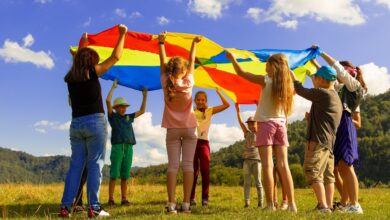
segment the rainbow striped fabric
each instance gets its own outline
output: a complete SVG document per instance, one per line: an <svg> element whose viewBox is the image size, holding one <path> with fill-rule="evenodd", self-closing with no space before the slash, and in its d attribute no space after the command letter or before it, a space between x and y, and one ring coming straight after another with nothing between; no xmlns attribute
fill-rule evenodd
<svg viewBox="0 0 390 220"><path fill-rule="evenodd" d="M238 76L235 72L231 63L225 56L225 48L203 36L201 43L197 44L195 75L195 87L206 88L219 88L225 92L234 102L242 104L252 104L257 103L261 90L260 86L252 83ZM154 90L161 89L160 78L159 55L157 35L129 31L126 36L125 47L122 58L105 74L101 78L108 80L113 80L118 79L118 84L141 91L144 87L150 90ZM303 81L306 73L314 73L315 67L308 61L319 55L319 49L313 49L309 48L304 50L276 50L272 49L260 50L245 50L231 49L240 64L244 70L256 74L266 75L265 64L268 57L273 54L278 53L284 53L288 58L290 67L296 74L299 80ZM101 62L110 56L119 36L119 32L116 26L96 34L89 34L87 46L96 50L100 57ZM197 35L182 33L167 33L165 45L168 58L174 56L181 56L185 58L189 58L189 52L192 40ZM72 47L71 50L76 51L78 47Z"/></svg>

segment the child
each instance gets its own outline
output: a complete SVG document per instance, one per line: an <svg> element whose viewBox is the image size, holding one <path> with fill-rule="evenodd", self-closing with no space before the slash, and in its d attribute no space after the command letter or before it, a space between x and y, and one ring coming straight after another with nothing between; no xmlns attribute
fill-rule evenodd
<svg viewBox="0 0 390 220"><path fill-rule="evenodd" d="M194 181L190 198L191 205L196 205L195 196L196 184L199 173L199 163L200 165L200 170L202 177L202 206L207 206L208 204L209 191L210 173L210 149L209 145L208 136L211 120L211 116L224 110L230 106L229 102L225 98L220 92L219 88L216 88L216 91L222 101L222 105L213 107L208 107L207 102L207 95L204 91L200 91L196 93L194 100L196 107L194 112L198 123L197 129L198 137L194 159Z"/></svg>
<svg viewBox="0 0 390 220"><path fill-rule="evenodd" d="M249 117L246 122L248 127L245 126L241 117L239 104L235 105L239 124L244 134L245 140L245 144L243 148L242 154L244 161L243 165L244 175L244 200L245 204L244 207L246 208L250 206L250 196L251 178L252 174L254 176L255 184L257 190L258 200L258 207L261 208L263 207L263 189L261 179L261 163L258 150L256 146L256 142L257 124L252 116Z"/></svg>
<svg viewBox="0 0 390 220"><path fill-rule="evenodd" d="M342 196L341 201L336 207L341 209L341 211L351 213L363 214L363 210L358 201L359 186L357 177L353 165L358 163L359 159L358 154L358 148L356 128L360 128L361 124L360 113L360 103L363 93L367 93L367 88L363 78L361 70L348 61L339 62L329 55L323 52L321 55L327 63L335 69L337 73L337 79L341 84L337 85L336 88L339 92L343 108L341 120L336 135L336 141L334 146L335 164L336 175L340 174L341 180L339 183L339 190ZM350 204L347 205L348 199L350 200Z"/></svg>
<svg viewBox="0 0 390 220"><path fill-rule="evenodd" d="M99 56L96 51L90 48L80 48L74 56L72 66L64 78L67 85L72 111L72 120L70 128L70 137L72 148L72 152L70 166L66 177L65 184L58 217L69 218L72 212L71 207L74 202L80 182L83 171L87 166L87 191L89 207L88 212L88 217L108 217L110 214L103 210L99 198L101 181L106 149L107 130L101 93L101 88L99 78L121 58L123 51L124 43L127 31L127 27L123 25L118 25L119 37L115 47L110 56L99 64ZM87 35L84 40L88 40Z"/></svg>
<svg viewBox="0 0 390 220"><path fill-rule="evenodd" d="M131 114L126 114L126 110L129 105L125 99L121 97L115 98L113 107L111 104L112 94L117 86L117 81L115 80L107 96L106 100L108 116L108 119L112 129L111 140L112 145L110 159L111 163L110 170L109 195L108 205L111 206L115 205L113 194L114 192L116 179L121 178L121 195L122 193L121 205L128 205L130 204L127 198L127 180L129 179L133 156L133 147L136 143L135 137L132 125L134 119L145 113L147 92L146 88L142 91L143 95L143 98L140 110Z"/></svg>
<svg viewBox="0 0 390 220"><path fill-rule="evenodd" d="M336 131L340 121L342 109L340 100L337 93L334 88L334 84L336 79L336 73L330 66L322 66L316 73L313 78L314 88L310 89L304 88L300 82L296 79L295 75L291 70L291 76L294 81L294 85L296 93L306 99L312 101L312 105L310 111L307 134L306 138L307 142L305 149L304 164L304 169L307 182L311 185L316 196L318 204L316 210L320 212L330 213L332 208L334 188L334 176L333 172L334 166L334 158L332 150L335 141Z"/></svg>
<svg viewBox="0 0 390 220"><path fill-rule="evenodd" d="M180 157L182 153L183 186L184 196L181 210L185 213L191 213L190 200L191 189L193 184L194 172L193 163L197 139L196 130L197 124L192 105L192 91L194 83L194 69L196 49L196 44L201 41L201 37L194 37L190 52L189 63L184 58L177 56L173 57L167 62L164 43L165 43L166 33L164 32L158 36L159 44L159 49L161 73L160 78L164 94L164 110L162 122L162 127L167 128L166 143L168 158L167 183L168 199L167 214L177 214L175 193L176 185L176 179L179 167Z"/></svg>
<svg viewBox="0 0 390 220"><path fill-rule="evenodd" d="M231 60L236 73L240 76L251 82L258 84L262 87L261 95L254 118L258 122L257 127L258 129L256 139L256 144L259 148L260 158L262 162L262 166L265 186L265 191L267 203L267 209L274 211L275 209L273 201L273 188L274 184L272 155L273 151L276 156L277 166L282 178L282 182L286 191L288 199L289 211L297 212L294 196L294 189L293 182L287 159L287 153L288 143L286 123L287 116L291 114L292 108L293 87L289 73L288 61L285 55L281 54L275 54L269 57L266 64L266 69L267 75L263 76L250 73L243 70L230 51L226 51L226 57Z"/></svg>

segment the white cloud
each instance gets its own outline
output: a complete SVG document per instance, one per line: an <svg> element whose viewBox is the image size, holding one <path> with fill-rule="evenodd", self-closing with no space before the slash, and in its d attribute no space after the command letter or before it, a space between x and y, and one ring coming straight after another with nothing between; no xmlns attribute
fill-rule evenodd
<svg viewBox="0 0 390 220"><path fill-rule="evenodd" d="M114 10L114 14L118 17L121 18L125 18L134 19L139 18L143 16L139 11L135 11L129 14L128 14L124 8L117 8Z"/></svg>
<svg viewBox="0 0 390 220"><path fill-rule="evenodd" d="M23 47L29 47L33 45L34 41L34 39L32 35L30 34L27 35L27 36L23 38L23 43L24 41Z"/></svg>
<svg viewBox="0 0 390 220"><path fill-rule="evenodd" d="M292 1L288 0L272 0L270 7L266 10L259 8L249 8L247 11L247 17L257 24L264 22L274 22L278 24L278 26L286 28L296 29L299 22L297 19L307 17L320 21L326 20L331 22L353 26L363 24L366 20L366 16L361 12L360 7L351 0L331 0L327 1L319 0L313 0L309 1L305 0L296 0Z"/></svg>
<svg viewBox="0 0 390 220"><path fill-rule="evenodd" d="M305 99L298 95L295 95L294 98L294 102L293 111L292 115L289 116L288 121L290 123L291 123L297 120L301 120L304 118L305 114L305 113L310 111L311 103L309 100Z"/></svg>
<svg viewBox="0 0 390 220"><path fill-rule="evenodd" d="M138 18L142 17L142 14L140 12L136 11L134 12L132 12L129 16L129 18Z"/></svg>
<svg viewBox="0 0 390 220"><path fill-rule="evenodd" d="M18 63L22 62L27 63L32 63L38 67L42 67L47 69L51 69L55 66L49 50L48 52L40 51L37 52L30 49L29 47L33 45L34 39L32 35L28 34L23 39L23 45L19 45L19 43L6 39L2 48L0 48L0 57L7 63Z"/></svg>
<svg viewBox="0 0 390 220"><path fill-rule="evenodd" d="M159 161L158 162L166 161L167 160L167 156L166 152L165 154L159 152L158 149L152 148L154 149L147 150L147 154L148 153L150 158L154 160L155 162Z"/></svg>
<svg viewBox="0 0 390 220"><path fill-rule="evenodd" d="M190 0L187 5L190 11L200 15L202 17L204 17L216 20L222 17L222 13L223 11L228 9L230 4L234 2L233 0Z"/></svg>
<svg viewBox="0 0 390 220"><path fill-rule="evenodd" d="M171 23L171 22L172 21L167 18L163 16L159 17L157 17L157 21L159 25L163 26L168 24Z"/></svg>
<svg viewBox="0 0 390 220"><path fill-rule="evenodd" d="M126 18L127 16L126 10L125 9L117 8L116 8L114 12L115 12L116 15L122 18Z"/></svg>
<svg viewBox="0 0 390 220"><path fill-rule="evenodd" d="M216 151L220 149L228 146L239 140L243 140L243 134L241 129L235 126L229 127L225 124L211 124L209 134L209 138L211 151Z"/></svg>
<svg viewBox="0 0 390 220"><path fill-rule="evenodd" d="M47 133L48 130L54 130L65 131L69 130L71 122L72 121L68 121L64 123L54 122L46 120L42 120L37 122L33 125L35 130L36 131L40 133Z"/></svg>
<svg viewBox="0 0 390 220"><path fill-rule="evenodd" d="M255 24L258 24L262 22L263 17L262 17L265 12L263 9L259 8L250 8L247 10L247 14L246 16L252 20Z"/></svg>
<svg viewBox="0 0 390 220"><path fill-rule="evenodd" d="M297 29L298 23L298 21L296 20L289 20L281 22L278 25L278 26L283 27L289 29Z"/></svg>
<svg viewBox="0 0 390 220"><path fill-rule="evenodd" d="M90 16L87 21L86 21L81 25L84 27L89 27L91 24L91 20L92 20Z"/></svg>
<svg viewBox="0 0 390 220"><path fill-rule="evenodd" d="M44 4L52 2L52 0L35 0L34 2L42 4Z"/></svg>
<svg viewBox="0 0 390 220"><path fill-rule="evenodd" d="M145 112L144 114L134 120L133 127L135 134L137 142L137 144L140 143L146 144L152 148L165 148L165 143L166 129L162 128L160 124L154 125L152 123L152 113L148 112Z"/></svg>
<svg viewBox="0 0 390 220"><path fill-rule="evenodd" d="M375 95L383 93L389 90L390 88L390 75L387 68L385 67L380 67L373 63L370 63L359 66L362 70L363 72L363 76L368 88L368 94Z"/></svg>
<svg viewBox="0 0 390 220"><path fill-rule="evenodd" d="M376 0L376 3L382 5L387 6L387 7L390 11L390 0Z"/></svg>
<svg viewBox="0 0 390 220"><path fill-rule="evenodd" d="M35 132L36 131L43 134L47 133L45 129L41 128L35 128Z"/></svg>

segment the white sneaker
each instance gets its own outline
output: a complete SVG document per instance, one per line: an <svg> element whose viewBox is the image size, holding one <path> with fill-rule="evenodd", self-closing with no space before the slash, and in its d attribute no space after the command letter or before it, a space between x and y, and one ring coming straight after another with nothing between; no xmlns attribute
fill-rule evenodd
<svg viewBox="0 0 390 220"><path fill-rule="evenodd" d="M284 210L288 210L289 207L287 201L283 201L280 207L280 209L286 211Z"/></svg>
<svg viewBox="0 0 390 220"><path fill-rule="evenodd" d="M342 211L346 213L363 214L363 210L360 205L360 204L356 203L358 204L355 205L350 204Z"/></svg>
<svg viewBox="0 0 390 220"><path fill-rule="evenodd" d="M191 212L191 208L190 203L182 203L181 210L181 212L188 214L192 213Z"/></svg>
<svg viewBox="0 0 390 220"><path fill-rule="evenodd" d="M167 214L177 214L176 205L175 203L168 203L168 206L167 204L166 210Z"/></svg>
<svg viewBox="0 0 390 220"><path fill-rule="evenodd" d="M100 207L99 209L95 210L91 208L89 209L88 214L88 218L101 218L110 217L110 214L109 213L105 211Z"/></svg>

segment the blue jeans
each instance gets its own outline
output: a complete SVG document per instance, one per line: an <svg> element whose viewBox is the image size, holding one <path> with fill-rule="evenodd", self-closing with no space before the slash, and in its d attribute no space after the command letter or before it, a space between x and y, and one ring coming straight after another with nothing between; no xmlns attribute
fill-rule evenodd
<svg viewBox="0 0 390 220"><path fill-rule="evenodd" d="M87 166L88 173L87 178L87 196L89 204L92 208L97 209L100 207L99 196L100 186L102 179L102 169L104 165L104 161L106 148L107 134L107 123L103 113L97 113L89 115L75 118L72 119L70 130L70 139L72 152L69 170L66 177L63 195L61 203L61 207L66 207L70 210L77 194L84 167Z"/></svg>

